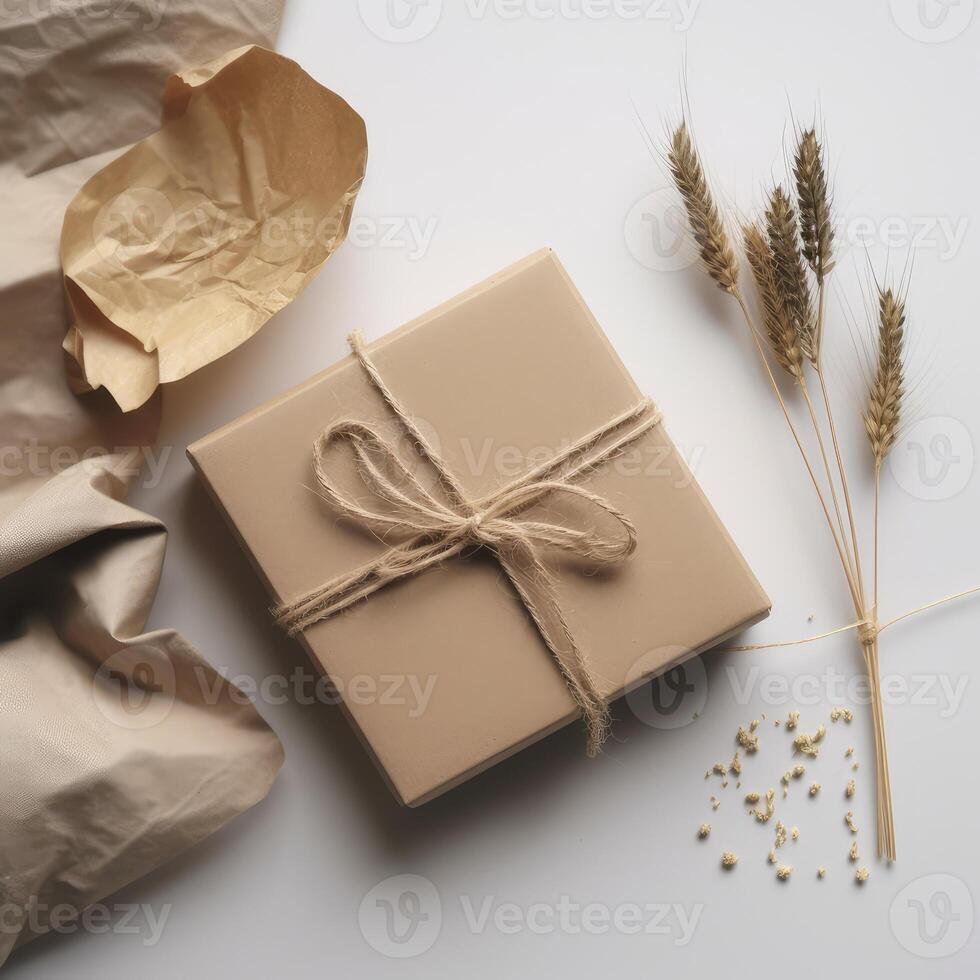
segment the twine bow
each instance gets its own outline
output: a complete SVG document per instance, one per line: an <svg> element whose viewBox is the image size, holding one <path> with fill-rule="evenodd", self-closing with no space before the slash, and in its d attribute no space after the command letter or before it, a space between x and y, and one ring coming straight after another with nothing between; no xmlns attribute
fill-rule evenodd
<svg viewBox="0 0 980 980"><path fill-rule="evenodd" d="M631 520L602 496L570 481L610 459L663 420L648 398L488 497L469 499L451 471L386 385L356 332L348 340L355 356L415 444L416 450L434 469L447 501L432 493L401 460L393 446L371 425L354 419L337 422L322 433L313 446L313 468L319 491L338 513L386 532L407 532L411 537L360 568L332 579L304 595L273 610L276 620L291 636L337 614L390 583L424 571L477 545L495 553L541 634L587 724L589 756L597 754L609 731L608 704L564 616L553 575L539 557L539 549L558 548L591 562L612 563L626 559L637 547L637 531ZM524 512L547 495L560 494L583 501L610 526L608 530L529 518ZM370 508L332 483L325 461L327 449L336 441L348 444L363 485L388 506L383 509ZM626 430L604 445L602 441L622 429Z"/></svg>

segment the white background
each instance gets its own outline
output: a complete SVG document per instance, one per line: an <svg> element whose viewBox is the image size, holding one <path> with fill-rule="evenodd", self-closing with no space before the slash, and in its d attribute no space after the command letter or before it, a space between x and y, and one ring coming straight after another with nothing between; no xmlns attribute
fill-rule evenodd
<svg viewBox="0 0 980 980"><path fill-rule="evenodd" d="M947 7L935 0L793 2L541 0L524 4L475 0L392 0L393 23L382 0L289 0L279 49L349 101L367 120L371 155L352 236L304 295L244 347L167 391L160 448L173 448L161 482L137 489L133 504L163 518L171 531L167 565L150 626L175 626L229 674L261 677L305 666L302 653L271 626L261 586L191 473L184 446L343 355L343 336L356 325L373 338L543 244L555 248L639 383L665 410L670 431L774 602L773 615L744 642L777 641L835 627L854 618L814 499L732 304L676 251L670 228L675 202L637 124L637 114L657 142L678 114L684 73L699 142L721 197L748 214L784 168L784 138L796 121L824 121L845 248L831 296L828 357L863 529L868 532L869 460L859 421L863 376L853 350L864 342L871 275L897 277L910 264L912 428L883 484L882 615L979 583L976 449L980 435L980 330L976 286L980 247L976 103L980 24L971 0ZM872 758L868 710L826 677L860 675L859 649L848 635L801 648L705 656L706 674L670 717L620 703L614 741L600 760L587 762L574 726L416 812L397 808L337 710L323 705L259 704L286 746L286 765L267 800L191 853L116 897L170 914L160 942L147 948L138 934L86 935L41 941L11 959L8 977L265 977L749 975L963 977L980 967L980 942L969 895L978 898L976 600L968 600L890 630L882 639L883 669L896 686L887 713L900 861L890 869L873 859ZM771 722L796 707L806 728L828 723L826 749L810 771L825 787L815 802L797 785L778 814L803 835L779 853L796 871L781 885L765 860L773 833L745 816L740 794L773 785L790 761L788 737ZM410 873L428 918L390 960L378 898L396 901L404 883L371 888ZM732 755L735 728L765 712L762 751L747 764L741 792L703 779L705 768ZM855 886L843 819L848 743L861 763L854 806L869 883ZM561 898L578 907L596 903L612 917L593 934L557 920ZM657 934L622 929L631 905L668 907ZM854 707L854 724L829 726L832 703ZM470 925L465 910L490 902L489 921ZM719 869L722 849L741 855L734 873ZM788 695L764 687L766 677L798 686ZM694 840L703 819L715 827L706 844Z"/></svg>

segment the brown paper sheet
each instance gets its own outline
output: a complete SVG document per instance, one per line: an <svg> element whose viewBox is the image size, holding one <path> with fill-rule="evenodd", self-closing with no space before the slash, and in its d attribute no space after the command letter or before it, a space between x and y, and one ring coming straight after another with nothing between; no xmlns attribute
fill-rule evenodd
<svg viewBox="0 0 980 980"><path fill-rule="evenodd" d="M577 718L577 708L525 608L494 558L479 552L387 586L346 611L305 631L302 641L342 695L347 714L400 800L413 806L424 802ZM395 396L432 440L469 497L483 497L637 404L641 394L553 253L544 249L371 345L373 359ZM767 615L770 603L661 425L580 481L624 512L638 527L638 549L626 562L599 571L551 553L542 556L551 566L568 620L606 695L613 698ZM342 418L362 419L397 434L398 427L359 365L348 357L301 386L194 444L188 453L278 602L289 601L373 559L391 543L351 520L341 520L311 491L311 445L323 429ZM553 494L525 514L553 520L572 506ZM350 454L339 450L329 458L337 481L353 480ZM407 467L419 467L409 438L398 440ZM394 684L394 698L364 697L364 691L389 691ZM577 518L587 525L596 516L588 511Z"/></svg>
<svg viewBox="0 0 980 980"><path fill-rule="evenodd" d="M163 128L116 159L85 184L67 211L62 239L62 260L73 325L64 347L78 361L88 387L106 387L125 412L143 405L159 384L180 379L238 346L298 295L345 238L366 162L367 144L363 121L341 98L317 83L292 61L259 47L246 47L170 80L164 93Z"/></svg>

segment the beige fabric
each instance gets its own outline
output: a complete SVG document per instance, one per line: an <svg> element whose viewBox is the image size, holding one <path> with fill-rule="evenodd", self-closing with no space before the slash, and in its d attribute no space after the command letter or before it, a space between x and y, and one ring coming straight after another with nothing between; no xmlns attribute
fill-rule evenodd
<svg viewBox="0 0 980 980"><path fill-rule="evenodd" d="M218 689L217 703L205 704L200 684L215 673L179 636L168 629L140 635L155 595L166 538L161 524L121 503L137 468L136 451L154 442L159 419L159 396L125 417L104 391L78 398L69 391L61 343L67 327L57 246L65 208L82 184L118 154L120 147L158 128L162 85L171 72L247 42L274 44L282 0L136 0L112 9L132 16L98 16L105 3L28 4L10 0L0 19L0 361L0 908L0 964L12 949L37 935L15 910L38 907L31 919L44 925L40 907L64 903L80 909L139 877L210 833L265 795L282 761L282 746L251 705L233 704L231 688ZM155 10L163 16L152 30L141 30Z"/></svg>
<svg viewBox="0 0 980 980"><path fill-rule="evenodd" d="M228 50L253 42L274 47L284 0L118 0L109 4L102 0L4 0L0 26L0 162L13 161L21 172L31 175L114 148L122 148L159 128L160 95L168 76L182 68L202 64Z"/></svg>
<svg viewBox="0 0 980 980"><path fill-rule="evenodd" d="M121 457L104 456L69 469L48 482L0 522L0 907L0 963L12 949L44 930L47 912L64 902L78 912L183 851L265 796L283 760L281 744L253 707L171 629L140 633L152 604L163 559L166 531L160 523L119 502L126 487L111 471Z"/></svg>
<svg viewBox="0 0 980 980"><path fill-rule="evenodd" d="M72 163L29 179L9 167L0 167L0 212L4 219L4 233L0 245L0 516L4 515L54 475L78 461L84 453L119 449L129 457L155 440L160 412L160 397L154 398L138 412L123 416L105 391L81 399L72 394L66 381L66 357L60 347L67 323L56 250L64 210L80 184L113 156L115 152ZM132 476L136 466L126 468Z"/></svg>

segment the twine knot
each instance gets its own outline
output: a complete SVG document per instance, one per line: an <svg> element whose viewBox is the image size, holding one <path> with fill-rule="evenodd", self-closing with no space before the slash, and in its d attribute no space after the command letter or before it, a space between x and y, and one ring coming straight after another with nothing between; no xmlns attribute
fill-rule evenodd
<svg viewBox="0 0 980 980"><path fill-rule="evenodd" d="M870 647L876 642L880 631L876 622L864 619L858 624L857 633L860 642L863 646Z"/></svg>
<svg viewBox="0 0 980 980"><path fill-rule="evenodd" d="M553 576L537 554L540 548L559 548L592 562L619 562L634 552L638 536L632 521L604 498L571 480L608 460L663 420L648 398L527 473L483 498L472 500L384 382L357 333L348 338L355 357L414 442L416 450L434 469L444 492L437 495L424 486L399 457L394 447L371 424L353 419L337 422L322 433L313 446L313 467L320 493L340 514L387 532L402 532L409 537L373 561L272 610L277 621L291 636L327 619L392 582L423 571L459 554L474 542L494 551L550 650L587 725L589 755L596 755L608 732L608 704L565 618ZM384 506L368 507L333 484L324 458L329 445L342 440L349 446L361 481ZM525 513L547 496L561 496L582 506L555 520L545 520ZM586 519L589 510L604 526Z"/></svg>

